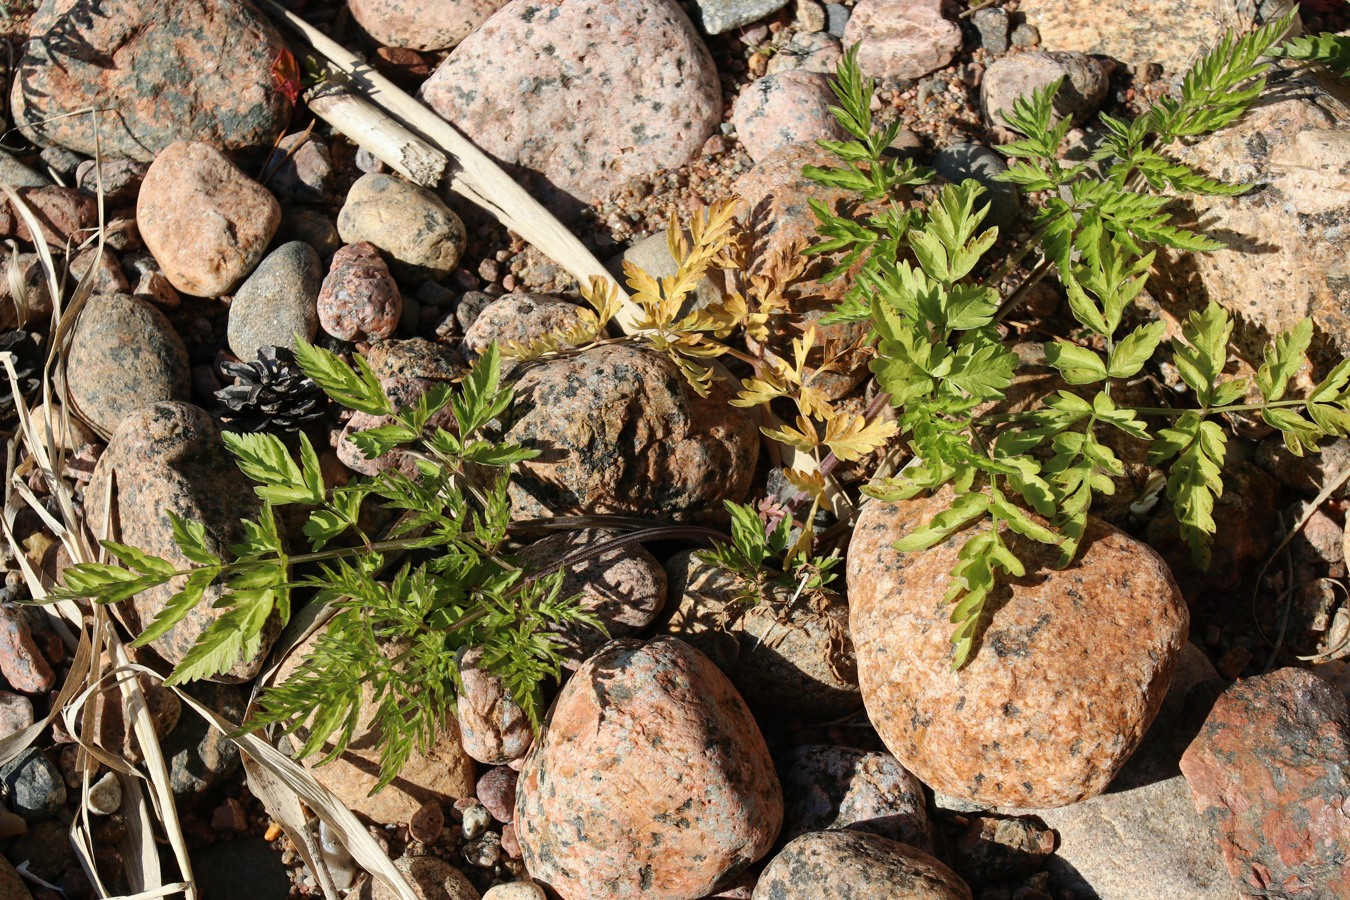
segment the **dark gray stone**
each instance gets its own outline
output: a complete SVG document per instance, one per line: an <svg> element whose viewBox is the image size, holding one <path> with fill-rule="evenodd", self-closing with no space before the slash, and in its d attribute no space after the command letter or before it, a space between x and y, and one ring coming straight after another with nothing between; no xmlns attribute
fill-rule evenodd
<svg viewBox="0 0 1350 900"><path fill-rule="evenodd" d="M759 20L787 6L788 0L697 0L705 33L712 35L721 34Z"/></svg>
<svg viewBox="0 0 1350 900"><path fill-rule="evenodd" d="M30 748L0 768L0 777L8 791L10 808L28 822L35 822L54 817L66 802L67 790L58 767L36 748Z"/></svg>
<svg viewBox="0 0 1350 900"><path fill-rule="evenodd" d="M294 347L296 336L312 342L318 330L317 298L323 278L322 266L317 252L306 243L291 240L268 254L237 291L230 308L228 324L228 339L231 351L242 360L253 361L260 349L271 346Z"/></svg>
<svg viewBox="0 0 1350 900"><path fill-rule="evenodd" d="M161 746L169 765L171 788L176 797L200 796L219 784L241 767L238 747L198 715L192 714L183 717ZM247 705L247 695L243 688L228 685L199 682L183 686L187 693L232 723L238 724L243 721Z"/></svg>
<svg viewBox="0 0 1350 900"><path fill-rule="evenodd" d="M1007 165L1001 156L981 144L968 143L955 145L941 149L934 156L933 167L940 176L956 184L966 179L974 179L984 187L986 192L981 199L989 211L983 223L984 227L995 226L1004 229L1016 222L1021 212L1019 188L1015 185L996 181L995 176L1007 171Z"/></svg>
<svg viewBox="0 0 1350 900"><path fill-rule="evenodd" d="M982 46L993 54L1003 54L1009 50L1009 39L1010 17L1006 10L996 7L977 10L972 17L972 21L980 35Z"/></svg>

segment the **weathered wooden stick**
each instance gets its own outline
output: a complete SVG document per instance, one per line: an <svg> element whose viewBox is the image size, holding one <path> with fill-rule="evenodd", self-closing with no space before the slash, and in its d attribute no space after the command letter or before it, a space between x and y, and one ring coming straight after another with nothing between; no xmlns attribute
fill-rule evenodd
<svg viewBox="0 0 1350 900"><path fill-rule="evenodd" d="M311 112L413 183L429 188L437 188L448 171L449 161L446 155L391 118L377 107L352 92L338 80L330 80L306 94L306 104Z"/></svg>

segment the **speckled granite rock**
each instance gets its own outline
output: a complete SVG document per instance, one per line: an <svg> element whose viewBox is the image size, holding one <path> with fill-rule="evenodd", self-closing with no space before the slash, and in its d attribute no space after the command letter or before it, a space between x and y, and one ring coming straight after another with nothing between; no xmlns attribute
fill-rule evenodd
<svg viewBox="0 0 1350 900"><path fill-rule="evenodd" d="M296 335L311 342L318 331L317 299L323 277L320 259L312 247L302 242L292 241L282 245L266 256L235 294L231 303L228 321L228 340L231 351L242 360L253 360L260 349L267 346L293 347Z"/></svg>
<svg viewBox="0 0 1350 900"><path fill-rule="evenodd" d="M514 819L516 792L518 773L507 766L498 766L490 769L478 779L475 796L496 820L504 824L510 824Z"/></svg>
<svg viewBox="0 0 1350 900"><path fill-rule="evenodd" d="M375 343L365 355L367 361L375 375L382 380L413 377L444 381L456 381L467 373L467 366L455 347L419 338L413 338L406 340L388 340Z"/></svg>
<svg viewBox="0 0 1350 900"><path fill-rule="evenodd" d="M303 203L323 203L329 199L334 175L334 168L328 144L314 133L296 132L282 138L268 156L263 168L267 174L267 186L280 197Z"/></svg>
<svg viewBox="0 0 1350 900"><path fill-rule="evenodd" d="M351 0L350 7L353 18L373 38L381 44L423 51L443 50L455 46L504 4L507 0Z"/></svg>
<svg viewBox="0 0 1350 900"><path fill-rule="evenodd" d="M1220 696L1199 734L1182 757L1180 766L1194 795L1195 804L1216 838L1241 897L1265 898L1350 897L1350 818L1344 805L1350 793L1350 701L1330 683L1303 669L1286 668L1237 682Z"/></svg>
<svg viewBox="0 0 1350 900"><path fill-rule="evenodd" d="M1153 550L1111 527L1091 519L1077 561L1066 569L1055 569L1056 549L1006 536L1031 575L1005 588L970 663L959 672L951 671L950 606L943 598L959 550L976 525L925 551L900 555L890 545L947 507L950 490L900 504L868 503L855 529L847 564L851 625L863 697L878 734L903 765L933 789L980 803L1038 808L1073 803L1102 792L1139 744L1161 704L1186 635L1189 615L1169 572Z"/></svg>
<svg viewBox="0 0 1350 900"><path fill-rule="evenodd" d="M1270 5L1267 0L1242 0L1238 3L1210 4L1202 3L1178 5L1168 0L1022 0L1017 9L1040 33L1044 46L1113 57L1129 64L1161 63L1172 73L1182 73L1199 55L1199 48L1211 47L1227 29L1247 26L1253 5Z"/></svg>
<svg viewBox="0 0 1350 900"><path fill-rule="evenodd" d="M493 339L502 344L512 343L526 344L557 329L569 327L576 323L580 306L550 295L537 293L510 293L497 298L484 307L464 333L463 346L469 355L476 356L486 350Z"/></svg>
<svg viewBox="0 0 1350 900"><path fill-rule="evenodd" d="M1311 315L1317 330L1310 356L1323 372L1350 354L1350 230L1343 226L1350 217L1350 153L1350 134L1329 110L1337 101L1312 78L1287 80L1287 87L1223 130L1176 150L1179 160L1225 182L1261 184L1263 189L1232 198L1197 198L1186 202L1209 233L1224 235L1225 248L1208 254L1159 254L1150 288L1168 319L1179 320L1213 300L1231 311L1238 321L1233 340L1235 348L1247 361L1259 361L1271 333L1287 329Z"/></svg>
<svg viewBox="0 0 1350 900"><path fill-rule="evenodd" d="M328 273L323 280L316 302L318 320L327 333L345 340L380 340L392 336L396 331L403 307L402 295L388 267L373 244L361 242L344 246L335 253Z"/></svg>
<svg viewBox="0 0 1350 900"><path fill-rule="evenodd" d="M67 370L67 380L72 410L105 438L110 436L130 412L164 400L186 400L190 394L189 362L186 347L163 313L141 299L128 294L92 297L83 309L73 334Z"/></svg>
<svg viewBox="0 0 1350 900"><path fill-rule="evenodd" d="M993 125L1004 125L1003 113L1010 111L1018 97L1031 94L1062 77L1063 83L1055 98L1054 109L1058 116L1066 116L1076 123L1081 123L1094 113L1107 94L1109 79L1103 64L1081 53L1036 51L1002 57L990 64L981 83L981 102L986 121Z"/></svg>
<svg viewBox="0 0 1350 900"><path fill-rule="evenodd" d="M112 538L186 567L190 564L174 543L170 512L204 525L206 546L211 553L224 554L228 545L241 539L239 520L255 516L259 505L249 482L226 451L215 423L204 410L184 402L163 402L139 408L124 418L96 466L86 494L89 522L102 522L111 515ZM220 585L209 586L201 603L167 633L148 646L171 664L179 663L204 629L224 612L211 606L223 593ZM180 577L117 606L129 631L138 635L182 586ZM239 661L219 681L247 680L256 675L279 628L266 628L257 657ZM104 497L114 476L113 508L105 510Z"/></svg>
<svg viewBox="0 0 1350 900"><path fill-rule="evenodd" d="M889 754L839 746L805 744L775 758L785 797L784 825L778 841L784 843L811 832L845 828L880 836L932 853L932 827L928 819L923 786Z"/></svg>
<svg viewBox="0 0 1350 900"><path fill-rule="evenodd" d="M661 565L642 545L629 545L566 566L561 591L562 596L581 595L580 606L603 623L608 635L586 625L569 626L557 635L566 668L575 669L611 639L631 637L651 623L664 607L667 595L667 577ZM590 529L583 531L552 535L522 549L518 555L522 562L538 567L556 563L569 554L592 547L617 536L621 532Z"/></svg>
<svg viewBox="0 0 1350 900"><path fill-rule="evenodd" d="M22 608L0 607L0 672L11 689L31 694L41 694L51 690L56 684L55 674L34 640L29 622Z"/></svg>
<svg viewBox="0 0 1350 900"><path fill-rule="evenodd" d="M373 688L366 684L363 688L362 712L347 751L331 762L320 766L314 764L333 748L326 744L321 751L301 761L318 781L336 795L355 813L379 824L406 823L425 803L434 802L450 806L458 799L473 796L475 781L475 762L463 751L457 723L449 716L427 753L415 749L395 780L377 794L369 795L378 781L380 744L373 727ZM327 632L323 627L289 652L270 683L281 683L295 673L301 661Z"/></svg>
<svg viewBox="0 0 1350 900"><path fill-rule="evenodd" d="M704 31L711 35L721 34L754 22L778 11L788 4L789 0L696 0L700 12L700 16Z"/></svg>
<svg viewBox="0 0 1350 900"><path fill-rule="evenodd" d="M695 900L767 852L783 818L781 790L759 730L743 701L708 658L678 640L664 638L645 644L629 640L612 642L586 663L564 686L554 704L547 727L526 761L518 787L515 827L528 871L567 900L616 900L639 897Z"/></svg>
<svg viewBox="0 0 1350 900"><path fill-rule="evenodd" d="M753 160L759 160L790 144L811 142L817 140L841 140L846 136L827 108L836 102L825 75L809 72L792 71L763 77L747 85L736 100L732 118L738 137Z"/></svg>
<svg viewBox="0 0 1350 900"><path fill-rule="evenodd" d="M961 48L962 36L959 26L942 16L942 0L858 0L846 26L843 43L846 48L859 43L858 64L864 73L873 77L915 79L946 66Z"/></svg>
<svg viewBox="0 0 1350 900"><path fill-rule="evenodd" d="M766 67L766 74L771 75L792 71L812 72L827 75L834 75L843 53L841 41L836 37L822 33L805 33L800 31L793 34L777 53L772 55Z"/></svg>
<svg viewBox="0 0 1350 900"><path fill-rule="evenodd" d="M569 218L632 178L689 162L718 124L721 110L720 86L713 60L677 2L666 0L512 0L454 49L422 88L421 96L430 106L498 160L534 174L531 190L559 214ZM516 114L523 105L531 110L528 118Z"/></svg>
<svg viewBox="0 0 1350 900"><path fill-rule="evenodd" d="M456 711L463 748L471 758L488 765L501 765L523 756L529 749L534 737L534 731L525 712L512 698L501 677L491 674L479 665L484 651L476 646L464 653L460 661L461 689L458 694Z"/></svg>
<svg viewBox="0 0 1350 900"><path fill-rule="evenodd" d="M370 242L388 257L391 268L399 278L414 283L448 277L454 270L464 249L466 238L462 220L435 193L390 175L373 173L364 175L354 183L338 216L337 225L343 241L347 243Z"/></svg>
<svg viewBox="0 0 1350 900"><path fill-rule="evenodd" d="M272 194L245 174L219 150L205 143L175 142L158 154L147 172L137 201L137 223L142 239L175 289L194 296L216 297L230 292L259 264L280 222L280 207Z"/></svg>
<svg viewBox="0 0 1350 900"><path fill-rule="evenodd" d="M272 64L285 45L280 35L252 5L236 0L177 0L171 3L148 3L135 0L44 0L29 23L30 38L15 75L11 96L14 120L29 138L40 144L57 144L91 156L95 154L95 120L84 112L93 107L111 111L98 118L99 146L103 155L149 161L176 140L206 141L227 150L266 149L285 125L289 104L273 84Z"/></svg>
<svg viewBox="0 0 1350 900"><path fill-rule="evenodd" d="M410 477L415 477L416 469L413 457L403 450L393 450L375 459L369 459L351 439L353 433L395 424L393 417L383 416L358 411L353 413L342 429L336 449L339 460L350 469L364 475L373 476L390 469L395 469ZM440 379L411 376L392 377L381 382L385 392L396 407L407 407L415 404L418 398ZM454 429L453 410L448 406L430 418L429 426Z"/></svg>
<svg viewBox="0 0 1350 900"><path fill-rule="evenodd" d="M1187 691L1196 685L1218 675L1201 650L1189 642L1183 649L1166 698L1138 751L1132 756L1104 794L1076 804L1036 813L1058 836L1058 847L1046 866L1064 887L1104 900L1233 900L1234 887L1206 824L1196 810L1188 787L1177 765L1188 738L1185 713Z"/></svg>
<svg viewBox="0 0 1350 900"><path fill-rule="evenodd" d="M857 672L847 625L848 605L841 595L830 593L818 598L801 598L793 604L794 589L771 586L771 597L736 616L731 606L744 585L727 571L694 557L693 551L681 551L666 562L670 596L678 606L668 624L669 633L685 639L714 659L753 708L766 713L814 719L834 719L857 710L862 703L857 684Z"/></svg>
<svg viewBox="0 0 1350 900"><path fill-rule="evenodd" d="M941 862L919 850L879 836L852 831L826 831L806 834L791 841L765 868L753 892L753 900L875 900L882 897L905 898L909 900L971 900L971 892L964 882Z"/></svg>
<svg viewBox="0 0 1350 900"><path fill-rule="evenodd" d="M480 894L465 875L449 863L433 856L406 856L393 863L413 886L416 900L480 900ZM359 900L400 900L401 895L394 892L377 879L370 878L356 895Z"/></svg>
<svg viewBox="0 0 1350 900"><path fill-rule="evenodd" d="M644 515L681 520L720 514L723 500L741 500L749 486L760 441L753 417L728 405L729 391L718 381L707 398L700 398L688 386L672 362L650 351L626 345L609 345L572 356L541 361L521 370L513 406L504 417L507 440L543 450L541 457L519 464L509 490L517 517L583 513Z"/></svg>
<svg viewBox="0 0 1350 900"><path fill-rule="evenodd" d="M969 885L977 889L990 885L1025 879L1041 869L1055 848L1055 834L1036 816L1005 816L994 814L966 814L967 824L953 843L948 857L955 869Z"/></svg>
<svg viewBox="0 0 1350 900"><path fill-rule="evenodd" d="M94 196L73 188L52 185L40 187L20 187L16 192L38 221L43 238L53 250L63 250L68 240L77 245L96 228L98 221L97 201ZM30 244L34 239L28 226L6 195L0 203L0 237L15 237Z"/></svg>

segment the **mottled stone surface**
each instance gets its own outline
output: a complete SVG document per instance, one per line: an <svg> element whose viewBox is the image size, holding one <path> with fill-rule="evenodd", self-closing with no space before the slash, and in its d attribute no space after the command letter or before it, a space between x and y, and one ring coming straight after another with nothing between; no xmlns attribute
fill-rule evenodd
<svg viewBox="0 0 1350 900"><path fill-rule="evenodd" d="M493 339L502 345L511 343L525 345L554 331L576 325L580 306L550 295L537 293L510 293L497 298L483 308L464 333L463 346L472 357L484 352Z"/></svg>
<svg viewBox="0 0 1350 900"><path fill-rule="evenodd" d="M164 400L186 400L189 395L189 363L186 347L163 313L141 299L128 294L92 297L83 309L73 334L67 371L70 408L106 439L132 411Z"/></svg>
<svg viewBox="0 0 1350 900"><path fill-rule="evenodd" d="M11 688L25 693L38 694L51 690L55 685L55 675L50 665L40 652L23 609L15 607L1 607L0 612L0 673Z"/></svg>
<svg viewBox="0 0 1350 900"><path fill-rule="evenodd" d="M379 824L406 823L427 802L451 805L458 799L473 796L476 776L474 762L462 749L457 723L449 716L427 752L414 749L396 779L372 796L379 775L380 742L374 727L374 690L367 684L363 688L361 715L347 750L333 761L320 766L314 764L333 748L328 744L302 762L320 783L334 793L355 813ZM302 660L328 631L322 627L289 653L270 683L281 683L295 674Z"/></svg>
<svg viewBox="0 0 1350 900"><path fill-rule="evenodd" d="M498 160L533 174L532 192L557 212L569 218L632 178L690 161L719 122L721 107L720 87L713 60L678 3L666 0L512 0L458 46L422 87L421 96L430 106Z"/></svg>
<svg viewBox="0 0 1350 900"><path fill-rule="evenodd" d="M433 856L408 856L397 860L394 864L413 886L416 900L479 900L480 894L466 876L448 862ZM401 896L386 886L378 879L370 878L356 896L361 900L400 900Z"/></svg>
<svg viewBox="0 0 1350 900"><path fill-rule="evenodd" d="M435 193L390 175L373 173L364 175L353 184L338 217L337 226L343 241L348 243L369 242L384 253L396 275L413 283L446 278L453 272L464 250L466 238L462 220Z"/></svg>
<svg viewBox="0 0 1350 900"><path fill-rule="evenodd" d="M95 230L98 220L97 202L94 196L73 188L52 185L40 187L20 187L16 192L38 222L42 237L52 249L63 251L68 241L76 245ZM0 203L0 237L15 237L31 244L33 237L27 223L7 196Z"/></svg>
<svg viewBox="0 0 1350 900"><path fill-rule="evenodd" d="M716 661L753 708L768 714L830 720L857 710L861 703L852 644L848 634L848 605L842 596L833 593L799 598L793 603L795 589L773 585L752 605L738 602L738 596L747 589L741 580L722 568L696 558L691 550L675 554L666 564L671 600L678 605L668 625L669 632L699 647Z"/></svg>
<svg viewBox="0 0 1350 900"><path fill-rule="evenodd" d="M696 0L704 31L710 35L721 34L762 19L786 6L790 0Z"/></svg>
<svg viewBox="0 0 1350 900"><path fill-rule="evenodd" d="M771 56L766 67L766 74L773 75L793 71L812 72L829 76L835 74L843 52L841 40L828 34L797 32L791 36L778 52Z"/></svg>
<svg viewBox="0 0 1350 900"><path fill-rule="evenodd" d="M1171 72L1184 72L1198 57L1202 48L1211 47L1224 32L1233 27L1244 28L1250 21L1251 0L1178 4L1169 0L1022 0L1017 9L1040 33L1044 46L1113 57L1129 64L1161 63ZM1235 7L1242 11L1234 16Z"/></svg>
<svg viewBox="0 0 1350 900"><path fill-rule="evenodd" d="M844 828L880 836L932 853L932 827L928 819L923 786L888 753L866 751L851 747L805 744L775 758L783 789L785 806L784 823L778 842L785 843L810 832Z"/></svg>
<svg viewBox="0 0 1350 900"><path fill-rule="evenodd" d="M282 245L267 255L234 295L228 319L228 340L231 351L242 360L254 360L261 348L269 346L293 347L296 337L312 342L318 330L317 298L322 282L323 274L319 255L307 244L293 240Z"/></svg>
<svg viewBox="0 0 1350 900"><path fill-rule="evenodd" d="M89 159L79 165L76 175L76 186L91 196L96 196L101 189L106 204L116 205L134 201L149 165L145 162L116 158L99 160Z"/></svg>
<svg viewBox="0 0 1350 900"><path fill-rule="evenodd" d="M843 42L845 48L859 43L858 64L864 73L873 77L915 79L946 66L961 48L962 40L960 28L942 15L942 0L858 0L845 31Z"/></svg>
<svg viewBox="0 0 1350 900"><path fill-rule="evenodd" d="M1318 452L1295 456L1286 446L1281 436L1275 435L1264 440L1257 446L1254 462L1271 474L1285 487L1308 497L1316 497L1324 487L1332 481L1337 474L1350 466L1350 439L1335 438L1321 442ZM1343 485L1332 494L1333 498L1344 499L1350 495L1350 485Z"/></svg>
<svg viewBox="0 0 1350 900"><path fill-rule="evenodd" d="M367 241L343 246L334 255L328 274L324 277L316 302L319 322L327 333L345 340L380 340L392 336L396 331L403 307L403 300L397 284L375 246Z"/></svg>
<svg viewBox="0 0 1350 900"><path fill-rule="evenodd" d="M259 506L251 484L226 451L216 424L204 410L185 402L162 402L140 408L123 419L95 468L86 496L88 521L101 523L111 516L111 538L187 568L191 565L174 544L170 512L204 526L207 551L224 556L229 545L241 539L240 519L255 517ZM218 583L207 588L200 604L168 632L148 645L171 665L179 663L204 629L225 611L213 607L224 589ZM129 631L139 635L175 593L183 588L183 577L144 592L116 607ZM258 656L237 662L220 680L247 680L257 673L278 629L265 627ZM110 479L115 479L111 510L104 508Z"/></svg>
<svg viewBox="0 0 1350 900"><path fill-rule="evenodd" d="M1064 80L1055 98L1054 109L1058 117L1067 117L1075 123L1081 123L1094 113L1106 95L1109 85L1108 73L1100 62L1082 53L1037 51L1001 57L989 66L981 83L981 101L986 121L993 125L1004 125L1003 114L1012 110L1015 101L1045 87L1057 79Z"/></svg>
<svg viewBox="0 0 1350 900"><path fill-rule="evenodd" d="M500 765L521 757L528 751L534 738L534 731L524 710L515 702L502 678L489 672L481 666L482 648L472 648L462 656L459 667L462 685L457 698L456 712L464 751L472 758L488 765Z"/></svg>
<svg viewBox="0 0 1350 900"><path fill-rule="evenodd" d="M968 814L966 826L954 841L949 858L953 866L970 885L977 888L987 885L1023 879L1040 870L1055 848L1055 835L1039 818L1032 816L1004 816L993 814Z"/></svg>
<svg viewBox="0 0 1350 900"><path fill-rule="evenodd" d="M1287 87L1220 132L1176 149L1177 158L1207 175L1229 183L1260 184L1262 189L1231 198L1196 198L1187 203L1208 234L1217 235L1227 247L1205 254L1160 254L1150 289L1173 323L1214 300L1226 308L1238 319L1232 344L1245 359L1257 365L1270 336L1311 315L1317 330L1311 356L1323 373L1350 353L1350 269L1347 265L1350 236L1350 133L1329 110L1337 102L1313 79L1286 81Z"/></svg>
<svg viewBox="0 0 1350 900"><path fill-rule="evenodd" d="M763 855L778 832L782 817L782 793L761 734L744 702L710 660L679 640L664 638L645 644L629 640L612 642L585 664L565 685L554 704L546 729L526 761L518 787L515 827L528 871L567 900L614 900L637 897L694 900Z"/></svg>
<svg viewBox="0 0 1350 900"><path fill-rule="evenodd" d="M800 836L787 845L765 868L753 892L753 900L875 900L882 897L905 898L909 900L971 900L971 890L958 876L938 860L919 850L879 836L852 831L822 831Z"/></svg>
<svg viewBox="0 0 1350 900"><path fill-rule="evenodd" d="M58 767L37 748L31 746L0 767L0 781L6 789L6 797L9 808L30 823L52 818L60 811L67 798L67 789Z"/></svg>
<svg viewBox="0 0 1350 900"><path fill-rule="evenodd" d="M158 154L147 172L137 201L137 223L142 239L175 289L194 296L216 297L230 292L259 264L280 222L280 207L273 196L214 147L203 143L175 142Z"/></svg>
<svg viewBox="0 0 1350 900"><path fill-rule="evenodd" d="M322 203L329 199L333 181L334 167L327 143L313 133L297 132L284 136L268 156L262 170L268 174L266 181L269 188L283 198L304 203Z"/></svg>
<svg viewBox="0 0 1350 900"><path fill-rule="evenodd" d="M744 88L735 103L732 120L736 127L737 135L752 160L759 160L788 145L823 140L841 140L846 136L827 108L836 101L824 75L811 72L790 71L759 78Z"/></svg>
<svg viewBox="0 0 1350 900"><path fill-rule="evenodd" d="M339 460L350 469L364 475L374 476L385 470L395 469L410 477L416 476L415 459L402 449L396 449L371 460L351 439L352 434L396 423L392 416L379 416L359 411L353 413L342 429L336 450ZM420 396L433 386L440 379L409 375L393 377L382 381L384 391L396 408L405 408L414 405ZM448 405L429 420L429 426L450 429L455 428L453 411Z"/></svg>
<svg viewBox="0 0 1350 900"><path fill-rule="evenodd" d="M372 38L385 45L424 51L442 50L455 46L497 10L506 4L506 0L349 0L352 17Z"/></svg>
<svg viewBox="0 0 1350 900"><path fill-rule="evenodd" d="M1166 698L1138 751L1131 757L1105 793L1082 802L1036 814L1058 834L1058 847L1046 866L1064 887L1105 900L1232 900L1235 890L1205 821L1196 813L1190 791L1177 764L1188 738L1186 696L1192 687L1218 675L1201 650L1189 642L1183 649Z"/></svg>
<svg viewBox="0 0 1350 900"><path fill-rule="evenodd" d="M1057 549L1005 535L1029 574L998 589L974 657L960 672L952 671L950 605L943 598L961 545L987 523L965 529L926 551L900 554L890 546L946 508L952 495L947 489L934 496L896 504L868 503L855 529L847 564L851 626L864 702L881 738L904 766L932 788L976 802L1038 808L1073 803L1102 792L1139 744L1161 704L1187 632L1189 614L1165 565L1151 549L1106 524L1091 519L1075 563L1056 570Z"/></svg>
<svg viewBox="0 0 1350 900"><path fill-rule="evenodd" d="M0 738L5 738L18 733L34 724L35 720L33 705L29 698L6 691L0 691Z"/></svg>
<svg viewBox="0 0 1350 900"><path fill-rule="evenodd" d="M678 267L670 252L665 232L658 232L636 241L619 256L608 261L607 267L621 284L627 284L623 263L629 262L655 278L669 277L677 273ZM706 276L699 280L693 292L692 303L686 302L686 312L690 306L702 308L721 300L726 294L725 287L720 287L710 278Z"/></svg>
<svg viewBox="0 0 1350 900"><path fill-rule="evenodd" d="M611 639L630 637L649 625L664 608L667 595L667 578L663 567L644 546L636 544L610 550L600 555L566 564L560 595L565 596L580 594L580 607L603 623L606 634L585 624L569 625L556 636L562 645L559 651L567 668L575 669ZM552 535L522 549L519 556L523 563L542 568L619 536L620 532L591 529L583 531Z"/></svg>
<svg viewBox="0 0 1350 900"><path fill-rule="evenodd" d="M760 441L754 418L728 405L729 390L717 381L706 399L695 394L671 361L652 352L630 346L610 344L570 357L545 360L522 369L512 408L505 414L506 439L542 451L539 457L519 464L509 490L517 517L587 513L643 515L683 520L720 513L723 500L741 500L749 486Z"/></svg>
<svg viewBox="0 0 1350 900"><path fill-rule="evenodd" d="M90 698L93 720L92 733L84 732L101 749L134 765L139 765L145 758L133 724L128 722L127 705L120 686L115 679L109 679L105 686ZM156 735L161 742L176 728L180 720L182 705L177 694L143 673L136 676ZM105 654L102 664L104 673L114 668L111 658Z"/></svg>
<svg viewBox="0 0 1350 900"><path fill-rule="evenodd" d="M286 121L289 103L273 84L272 64L285 45L280 35L253 5L237 0L175 0L171 3L130 0L44 0L29 23L30 38L14 78L11 99L14 119L26 136L40 144L58 144L91 156L96 153L94 107L107 110L96 122L101 154L147 162L176 140L204 141L229 150L260 150L269 147Z"/></svg>
<svg viewBox="0 0 1350 900"><path fill-rule="evenodd" d="M367 361L375 375L382 381L395 378L420 378L443 381L456 381L467 373L466 365L455 347L419 338L412 338L407 340L386 340L373 345L365 355Z"/></svg>
<svg viewBox="0 0 1350 900"><path fill-rule="evenodd" d="M182 718L162 743L161 748L170 770L170 787L175 796L189 800L200 797L221 785L239 770L241 762L238 746L199 715L191 714ZM243 722L247 715L251 689L245 686L204 682L185 684L182 689L200 703L230 722Z"/></svg>
<svg viewBox="0 0 1350 900"><path fill-rule="evenodd" d="M477 782L475 795L496 821L509 825L514 819L514 814L518 773L508 766L498 766L488 770Z"/></svg>
<svg viewBox="0 0 1350 900"><path fill-rule="evenodd" d="M1267 898L1350 897L1350 818L1345 805L1350 792L1350 701L1330 683L1303 669L1286 668L1237 682L1220 696L1197 737L1181 758L1181 768L1194 795L1195 804L1216 838L1241 896Z"/></svg>

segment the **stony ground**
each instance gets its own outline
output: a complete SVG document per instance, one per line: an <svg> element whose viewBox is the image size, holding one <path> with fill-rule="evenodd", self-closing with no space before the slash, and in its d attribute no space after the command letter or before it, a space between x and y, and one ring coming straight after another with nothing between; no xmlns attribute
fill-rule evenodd
<svg viewBox="0 0 1350 900"><path fill-rule="evenodd" d="M1215 565L1206 573L1190 565L1171 517L1145 503L1149 472L1139 466L1079 571L1060 573L1010 599L965 682L945 671L945 613L895 610L902 593L920 608L953 562L939 553L901 565L884 551L924 509L867 508L848 552L847 590L773 635L778 623L749 616L730 634L711 627L728 591L676 541L599 558L574 575L615 636L655 640L606 646L594 635L572 635L567 679L544 737L514 719L497 683L469 671L456 732L374 799L368 750L316 771L432 898L539 897L518 880L532 874L567 898L917 897L998 900L1345 895L1350 826L1333 804L1350 778L1344 665L1305 666L1346 637L1345 488L1313 508L1313 499L1350 459L1344 440L1316 459L1296 460L1250 423L1236 422ZM492 337L518 339L570 320L578 288L561 268L464 200L415 187L285 97L284 37L260 12L233 0L8 4L10 122L0 167L60 251L96 230L100 178L109 248L69 352L71 480L90 521L102 521L114 471L123 540L166 550L153 509L227 523L252 512L249 488L223 454L217 427L310 428L334 479L375 472L346 436L372 422L338 418L255 358L296 333L368 354L391 394L411 399L430 382L455 379ZM876 119L904 125L893 147L951 178L986 179L1002 165L989 148L1011 137L991 114L1017 94L1064 74L1073 88L1074 145L1088 144L1093 111L1131 116L1172 87L1198 48L1260 4L1029 0L968 5L926 0L538 0L354 0L285 2L428 103L516 173L606 263L628 254L666 265L642 240L738 191L778 209L770 233L810 233L796 173L812 151L789 145L834 136L825 82L844 46L865 35L862 65L879 76ZM1164 266L1153 300L1160 315L1213 296L1241 313L1259 335L1311 314L1323 332L1318 352L1345 354L1350 338L1342 230L1350 211L1344 106L1309 87L1270 106L1226 138L1184 150L1224 177L1262 182L1254 197L1195 210L1249 243L1197 267ZM516 435L568 441L577 420L607 421L668 451L644 471L575 454L555 470L528 470L514 499L522 513L594 511L693 521L735 498L772 506L784 483L746 417L692 399L660 361L633 348L613 348L527 374ZM148 678L145 682L205 897L316 896L315 882L243 781L236 751ZM0 898L94 897L67 839L78 805L75 743L58 725L3 767L0 852L29 882L0 870ZM11 735L47 715L69 665L66 648L43 617L15 604L28 594L8 548L0 637L0 733ZM7 203L0 213L8 269L0 325L21 363L49 341L29 228ZM90 802L99 870L119 892L126 822L112 778ZM1049 283L1008 320L1008 337L1027 351L1072 325ZM19 510L13 525L32 562L54 575L64 561L36 515ZM139 762L115 698L95 703L93 742ZM188 690L230 719L243 718L248 687L213 683ZM1027 199L992 186L992 216L1015 241ZM1341 3L1301 3L1307 31L1347 27ZM179 660L196 633L183 627L155 644L154 665ZM381 898L328 834L338 879ZM527 551L543 563L596 535L543 540ZM146 597L125 614L134 631L166 598ZM1155 397L1178 383L1164 368L1137 387ZM25 279L32 313L21 322L9 298ZM79 276L94 260L76 245L62 256ZM263 410L239 402L259 382L271 393ZM94 138L86 107L116 108ZM894 659L911 660L916 674L891 678ZM1306 518L1298 535L1275 553L1285 529ZM261 657L233 674L252 679Z"/></svg>

